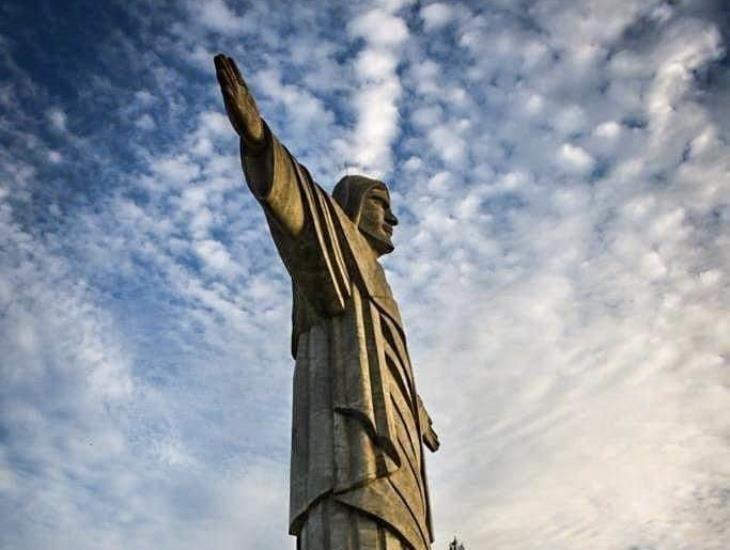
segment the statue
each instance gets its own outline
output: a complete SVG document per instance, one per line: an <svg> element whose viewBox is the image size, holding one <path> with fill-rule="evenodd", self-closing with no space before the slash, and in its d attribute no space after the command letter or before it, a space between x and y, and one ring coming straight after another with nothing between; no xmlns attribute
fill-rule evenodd
<svg viewBox="0 0 730 550"><path fill-rule="evenodd" d="M440 444L416 389L401 318L378 257L393 251L392 232L398 221L391 209L389 190L383 182L361 176L346 176L338 182L331 196L315 183L306 168L278 141L260 115L254 99L232 58L217 54L214 63L229 119L240 138L241 161L247 184L264 211L275 245L293 281L292 353L295 359L291 464L289 532L297 538L297 550L428 549L434 541L422 445L435 452Z"/></svg>

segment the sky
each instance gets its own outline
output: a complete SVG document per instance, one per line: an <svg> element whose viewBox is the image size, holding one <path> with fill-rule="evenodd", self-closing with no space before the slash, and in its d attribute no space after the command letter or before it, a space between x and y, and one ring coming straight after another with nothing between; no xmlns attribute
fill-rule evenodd
<svg viewBox="0 0 730 550"><path fill-rule="evenodd" d="M236 58L272 130L328 191L343 174L362 173L386 180L398 218L394 251L383 263L404 317L417 383L443 445L427 462L438 550L457 535L469 550L722 550L730 546L730 7L722 0L547 0L319 2L12 0L0 6L0 549L294 549L287 531L291 409L290 282L271 242L262 212L243 182L236 139L224 112L211 58L220 51Z"/></svg>

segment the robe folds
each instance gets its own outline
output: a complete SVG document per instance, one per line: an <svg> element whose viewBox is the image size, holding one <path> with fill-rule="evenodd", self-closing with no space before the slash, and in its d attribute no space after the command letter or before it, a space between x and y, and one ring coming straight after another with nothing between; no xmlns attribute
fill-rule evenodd
<svg viewBox="0 0 730 550"><path fill-rule="evenodd" d="M402 542L402 548L429 549L433 538L422 442L424 416L416 389L399 311L376 255L361 232L336 201L314 182L306 169L280 144L267 127L268 155L272 165L270 185L265 195L257 197L263 206L276 247L293 281L293 312L292 353L295 357L290 495L290 533L299 537L326 503L332 500L384 526ZM244 169L248 178L246 155L242 154ZM300 228L292 235L290 227Z"/></svg>

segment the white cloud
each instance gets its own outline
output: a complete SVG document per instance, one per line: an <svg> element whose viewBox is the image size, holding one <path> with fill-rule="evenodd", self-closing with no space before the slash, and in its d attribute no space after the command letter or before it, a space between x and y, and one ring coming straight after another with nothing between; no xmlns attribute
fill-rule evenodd
<svg viewBox="0 0 730 550"><path fill-rule="evenodd" d="M582 108L576 105L571 105L560 110L555 117L555 127L562 135L567 135L584 131L586 122L585 115Z"/></svg>
<svg viewBox="0 0 730 550"><path fill-rule="evenodd" d="M563 167L572 172L583 174L591 170L594 164L593 158L582 148L568 143L565 143L560 146L559 154L559 158Z"/></svg>
<svg viewBox="0 0 730 550"><path fill-rule="evenodd" d="M135 121L135 126L141 129L141 130L148 131L152 130L156 128L156 124L153 118L148 114L146 113L141 116Z"/></svg>
<svg viewBox="0 0 730 550"><path fill-rule="evenodd" d="M195 21L212 31L220 33L224 35L234 35L242 32L250 28L250 22L235 13L224 0L206 0L203 2L190 2L190 8L195 17Z"/></svg>
<svg viewBox="0 0 730 550"><path fill-rule="evenodd" d="M397 74L399 46L409 37L408 29L403 20L394 13L397 7L383 8L371 8L348 23L348 31L352 37L365 39L366 47L358 55L355 65L355 69L358 80L358 90L352 102L357 113L357 121L349 149L349 154L356 165L357 169L375 176L382 175L389 171L392 165L391 145L398 133L398 123L399 119L398 104L403 89Z"/></svg>
<svg viewBox="0 0 730 550"><path fill-rule="evenodd" d="M276 69L265 69L255 74L253 80L262 83L261 88L265 95L273 101L275 106L273 111L283 108L284 112L279 114L284 116L283 123L287 125L287 130L297 139L301 139L306 136L311 137L313 132L320 131L333 121L334 117L317 96L307 90L283 81L283 77L280 71Z"/></svg>
<svg viewBox="0 0 730 550"><path fill-rule="evenodd" d="M366 11L348 23L348 29L351 35L362 38L376 47L392 47L401 44L409 35L407 27L403 20L387 9L375 8Z"/></svg>
<svg viewBox="0 0 730 550"><path fill-rule="evenodd" d="M0 97L10 116L0 127L6 148L0 151L0 233L6 245L0 257L0 338L3 374L0 482L14 511L0 522L17 547L196 548L286 547L294 543L286 534L291 365L289 354L290 284L269 237L261 209L242 184L235 134L229 128L207 55L221 49L236 53L268 121L287 145L326 187L347 162L388 179L397 215L396 252L383 261L406 322L418 383L444 445L428 462L438 548L457 533L469 546L510 549L724 548L730 482L726 378L728 345L728 144L720 59L725 47L716 23L682 5L634 1L574 3L548 0L518 11L507 1L479 11L457 1L438 8L394 1L334 9L295 3L280 11L258 2L239 10L221 2L189 7L191 22L169 7L144 9L162 29L154 37L139 29L154 52L137 52L136 42L112 43L138 71L123 90L103 73L89 79L94 92L104 90L108 112L129 131L122 142L95 123L87 137L73 140L53 126L48 104L76 117L77 110L44 96L42 83L18 72ZM450 33L409 33L422 23L435 32L448 22ZM134 131L147 115L156 122L155 132Z"/></svg>
<svg viewBox="0 0 730 550"><path fill-rule="evenodd" d="M135 92L135 99L141 104L147 106L153 104L155 101L155 96L148 90L142 90Z"/></svg>
<svg viewBox="0 0 730 550"><path fill-rule="evenodd" d="M187 185L199 175L200 169L198 165L192 162L186 154L181 154L175 156L158 159L157 158L153 167L157 175L168 184L182 187Z"/></svg>
<svg viewBox="0 0 730 550"><path fill-rule="evenodd" d="M213 62L213 59L216 53L208 49L197 43L190 52L186 52L188 61L195 67L204 72L210 73Z"/></svg>
<svg viewBox="0 0 730 550"><path fill-rule="evenodd" d="M614 139L620 135L621 129L621 125L613 121L609 121L599 124L594 130L595 135L601 138L610 139Z"/></svg>
<svg viewBox="0 0 730 550"><path fill-rule="evenodd" d="M722 53L720 34L717 29L704 27L700 24L692 21L683 21L671 27L664 42L658 49L659 58L654 80L647 96L647 111L657 131L661 132L672 119L676 105L692 86L694 79L692 72L709 61L718 58Z"/></svg>
<svg viewBox="0 0 730 550"><path fill-rule="evenodd" d="M425 30L430 31L442 27L450 22L454 16L452 7L447 4L437 2L423 7L420 11L421 18L423 19Z"/></svg>
<svg viewBox="0 0 730 550"><path fill-rule="evenodd" d="M236 267L230 255L223 245L220 242L210 239L195 242L194 247L196 252L206 265L215 270L222 272L228 276L234 275L236 271Z"/></svg>
<svg viewBox="0 0 730 550"><path fill-rule="evenodd" d="M532 115L536 114L543 110L544 105L544 101L543 97L539 94L533 93L527 99L525 103L525 110L528 114Z"/></svg>
<svg viewBox="0 0 730 550"><path fill-rule="evenodd" d="M60 132L66 132L67 117L66 113L62 110L58 108L53 108L48 111L47 114L48 119L54 129Z"/></svg>

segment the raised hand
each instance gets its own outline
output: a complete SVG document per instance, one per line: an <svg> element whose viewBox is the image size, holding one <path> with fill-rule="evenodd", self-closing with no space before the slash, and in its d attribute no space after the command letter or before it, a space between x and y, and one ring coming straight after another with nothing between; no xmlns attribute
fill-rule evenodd
<svg viewBox="0 0 730 550"><path fill-rule="evenodd" d="M217 54L214 59L217 77L224 100L227 113L232 126L247 146L255 148L263 144L265 139L263 123L257 105L233 59L222 54Z"/></svg>

